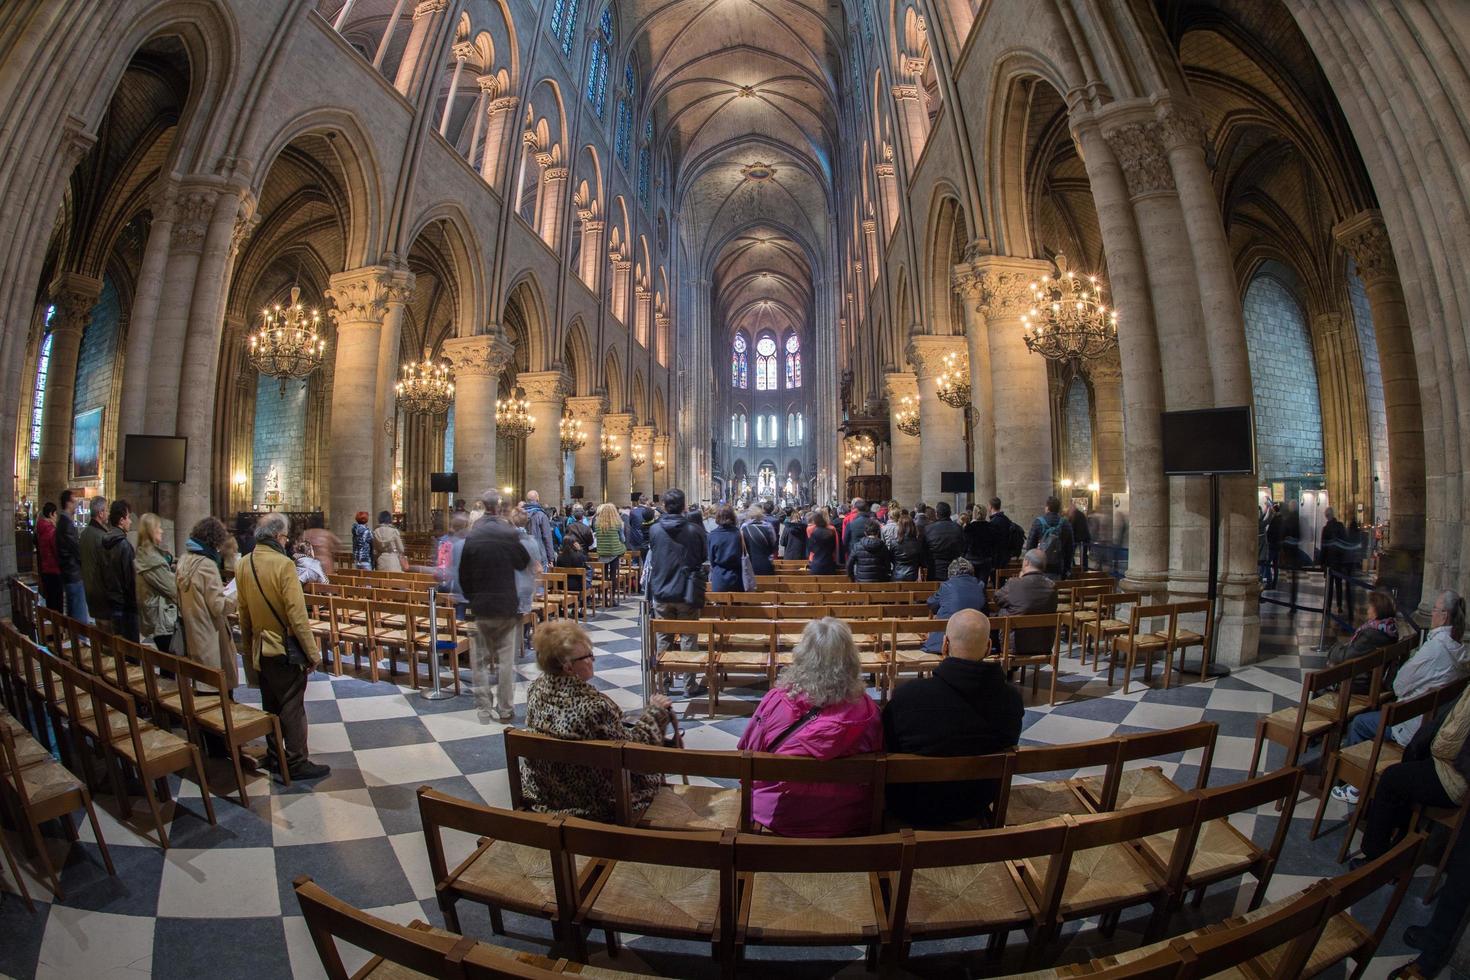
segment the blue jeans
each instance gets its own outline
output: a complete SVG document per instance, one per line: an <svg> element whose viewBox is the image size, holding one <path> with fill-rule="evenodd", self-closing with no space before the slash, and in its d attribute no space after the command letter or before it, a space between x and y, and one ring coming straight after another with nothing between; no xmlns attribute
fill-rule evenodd
<svg viewBox="0 0 1470 980"><path fill-rule="evenodd" d="M86 599L85 584L81 581L63 583L65 602L65 614L71 618L86 623L91 622Z"/></svg>
<svg viewBox="0 0 1470 980"><path fill-rule="evenodd" d="M1360 714L1351 719L1346 737L1343 742L1343 747L1373 740L1376 736L1381 720L1381 711L1368 711Z"/></svg>

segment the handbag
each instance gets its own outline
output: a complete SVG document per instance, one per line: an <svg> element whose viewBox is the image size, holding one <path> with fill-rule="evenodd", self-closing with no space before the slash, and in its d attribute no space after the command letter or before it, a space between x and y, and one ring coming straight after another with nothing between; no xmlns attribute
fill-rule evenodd
<svg viewBox="0 0 1470 980"><path fill-rule="evenodd" d="M741 545L741 555L740 564L742 579L742 587L744 592L753 592L757 590L756 574L749 555L745 535L745 528L741 527L738 533Z"/></svg>
<svg viewBox="0 0 1470 980"><path fill-rule="evenodd" d="M310 666L311 662L301 645L285 621L268 598L260 582L253 555L250 562L251 571L261 597L282 629L283 644L286 662L291 665L305 668Z"/></svg>

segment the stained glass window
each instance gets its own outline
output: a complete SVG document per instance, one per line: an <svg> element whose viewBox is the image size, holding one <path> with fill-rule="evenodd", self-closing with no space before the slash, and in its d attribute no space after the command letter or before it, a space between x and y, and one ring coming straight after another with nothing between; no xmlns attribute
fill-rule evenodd
<svg viewBox="0 0 1470 980"><path fill-rule="evenodd" d="M762 391L772 391L777 390L776 358L776 344L774 338L769 334L761 337L756 343L756 389Z"/></svg>
<svg viewBox="0 0 1470 980"><path fill-rule="evenodd" d="M55 306L49 306L45 318L46 331L38 356L31 424L30 459L39 458L45 395L49 371L49 363L54 335L48 330L55 311Z"/></svg>
<svg viewBox="0 0 1470 980"><path fill-rule="evenodd" d="M744 389L749 388L747 343L744 334L737 334L732 345L731 384L733 388Z"/></svg>
<svg viewBox="0 0 1470 980"><path fill-rule="evenodd" d="M615 128L615 152L617 161L626 172L631 167L631 137L632 115L629 99L625 97L619 100L616 111Z"/></svg>
<svg viewBox="0 0 1470 980"><path fill-rule="evenodd" d="M785 385L789 389L801 388L801 365L800 342L795 332L788 334L785 343L786 356L785 363Z"/></svg>
<svg viewBox="0 0 1470 980"><path fill-rule="evenodd" d="M614 43L614 33L612 9L610 5L603 10L599 23L599 32L594 41L588 67L587 86L587 97L599 119L604 118L605 112L607 77L610 53Z"/></svg>
<svg viewBox="0 0 1470 980"><path fill-rule="evenodd" d="M650 181L650 149L645 146L639 150L638 165L638 194L640 203L646 207L649 199Z"/></svg>
<svg viewBox="0 0 1470 980"><path fill-rule="evenodd" d="M552 13L551 33L559 41L563 55L570 56L572 51L579 4L581 0L555 0Z"/></svg>

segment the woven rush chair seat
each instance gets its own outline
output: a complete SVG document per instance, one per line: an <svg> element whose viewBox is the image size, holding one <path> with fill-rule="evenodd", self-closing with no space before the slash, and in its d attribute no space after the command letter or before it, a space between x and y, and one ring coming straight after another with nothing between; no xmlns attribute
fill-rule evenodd
<svg viewBox="0 0 1470 980"><path fill-rule="evenodd" d="M226 701L229 707L231 724L238 731L250 726L264 723L268 728L271 715L259 708L233 701ZM224 731L221 701L216 696L212 703L203 708L197 707L202 699L196 699L195 719L204 727L212 731Z"/></svg>
<svg viewBox="0 0 1470 980"><path fill-rule="evenodd" d="M1310 711L1330 717L1335 717L1338 707L1338 698L1336 692L1330 692L1312 699L1307 703ZM1365 694L1350 694L1348 702L1347 716L1351 718L1375 707L1369 695Z"/></svg>
<svg viewBox="0 0 1470 980"><path fill-rule="evenodd" d="M618 860L604 870L586 917L600 928L623 928L636 932L653 929L662 935L681 932L693 936L709 936L719 920L721 873L716 869L649 864Z"/></svg>
<svg viewBox="0 0 1470 980"><path fill-rule="evenodd" d="M1298 710L1296 705L1278 710L1260 720L1268 727L1280 730L1289 734L1293 728ZM1331 719L1323 717L1314 711L1309 711L1303 725L1303 736L1314 737L1332 728L1334 723Z"/></svg>
<svg viewBox="0 0 1470 980"><path fill-rule="evenodd" d="M685 669L693 671L708 669L708 659L706 653L701 650L684 650L674 645L670 649L658 654L659 669L671 671L679 669Z"/></svg>
<svg viewBox="0 0 1470 980"><path fill-rule="evenodd" d="M914 869L906 925L916 934L954 930L979 931L1008 925L1017 926L1030 922L1035 913L1009 862Z"/></svg>
<svg viewBox="0 0 1470 980"><path fill-rule="evenodd" d="M1372 754L1373 741L1365 741L1341 749L1340 754L1345 761L1350 761L1360 769L1366 769ZM1390 739L1386 739L1383 744L1374 770L1375 774L1380 774L1389 767L1402 761L1404 749Z"/></svg>
<svg viewBox="0 0 1470 980"><path fill-rule="evenodd" d="M33 805L83 788L81 781L62 765L54 760L44 762L21 769L19 775L29 802ZM16 775L10 774L6 777L13 780Z"/></svg>
<svg viewBox="0 0 1470 980"><path fill-rule="evenodd" d="M1075 852L1062 891L1060 910L1067 918L1096 906L1114 906L1130 900L1143 901L1158 891L1158 886L1131 847L1123 844L1111 844ZM1024 859L1022 864L1035 883L1045 882L1051 858L1047 856Z"/></svg>
<svg viewBox="0 0 1470 980"><path fill-rule="evenodd" d="M1011 784L1005 815L1006 825L1013 826L1049 820L1064 814L1080 815L1091 812L1087 805L1074 790L1069 780L1058 780L1038 783L1025 783L1015 782Z"/></svg>
<svg viewBox="0 0 1470 980"><path fill-rule="evenodd" d="M145 758L149 761L159 761L175 754L187 755L191 744L184 739L168 731L144 725L140 727L140 740ZM139 762L134 744L131 739L125 734L113 742L112 749L134 764ZM123 717L123 726L126 731L126 717Z"/></svg>
<svg viewBox="0 0 1470 980"><path fill-rule="evenodd" d="M36 765L55 760L43 745L32 737L21 728L20 732L12 731L15 742L17 765L22 769L26 769ZM7 723L14 720L6 718Z"/></svg>
<svg viewBox="0 0 1470 980"><path fill-rule="evenodd" d="M1182 795L1185 791L1162 773L1162 769L1155 765L1142 768L1126 769L1121 773L1114 810L1164 801ZM1104 779L1100 774L1079 779L1077 785L1094 804L1102 798Z"/></svg>
<svg viewBox="0 0 1470 980"><path fill-rule="evenodd" d="M735 668L740 668L747 672L759 669L764 671L769 657L768 652L769 640L762 640L763 646L759 649L722 649L717 652L715 661L717 667L726 669Z"/></svg>
<svg viewBox="0 0 1470 980"><path fill-rule="evenodd" d="M479 847L460 867L450 874L448 883L461 892L513 910L539 915L554 913L557 908L556 888L550 853L546 850L506 841L482 839ZM579 879L589 863L586 859L578 858L577 870Z"/></svg>
<svg viewBox="0 0 1470 980"><path fill-rule="evenodd" d="M1263 851L1225 819L1207 820L1201 827L1190 861L1187 874L1191 877L1218 876L1232 869L1244 869L1254 863ZM1178 831L1167 831L1141 840L1139 845L1161 868L1168 865Z"/></svg>
<svg viewBox="0 0 1470 980"><path fill-rule="evenodd" d="M158 702L164 709L177 716L183 716L182 695L179 691L177 682L170 681L171 688L165 693L159 695ZM217 694L212 696L196 694L194 698L194 706L197 714L213 710L218 717L218 706L220 698ZM158 684L163 684L164 680L160 677Z"/></svg>
<svg viewBox="0 0 1470 980"><path fill-rule="evenodd" d="M711 786L674 784L660 787L643 813L638 825L653 829L676 830L717 830L739 827L741 812L741 789Z"/></svg>
<svg viewBox="0 0 1470 980"><path fill-rule="evenodd" d="M749 875L743 883L746 909L742 920L744 933L752 939L779 944L827 944L850 937L854 943L877 940L880 931L878 886L876 876L865 871L846 874L760 872Z"/></svg>
<svg viewBox="0 0 1470 980"><path fill-rule="evenodd" d="M1309 957L1304 976L1316 976L1343 960L1371 938L1371 934L1345 910L1329 919L1320 938ZM1274 970L1282 955L1282 951L1278 949L1269 952L1257 958L1255 962L1266 971L1265 975L1274 975ZM1247 922L1252 921L1274 908L1274 903L1231 921Z"/></svg>

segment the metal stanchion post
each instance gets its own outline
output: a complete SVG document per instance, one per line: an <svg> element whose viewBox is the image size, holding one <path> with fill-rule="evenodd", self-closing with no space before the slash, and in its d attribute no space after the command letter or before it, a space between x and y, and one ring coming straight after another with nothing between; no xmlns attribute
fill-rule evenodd
<svg viewBox="0 0 1470 980"><path fill-rule="evenodd" d="M654 657L649 615L650 611L648 597L640 595L639 600L639 628L642 674L642 691L645 708L653 692L652 687L653 679L656 675L652 668Z"/></svg>
<svg viewBox="0 0 1470 980"><path fill-rule="evenodd" d="M437 618L437 589L431 586L428 590L429 618L429 663L432 682L430 691L422 696L429 700L443 700L456 696L452 690L443 689L441 684Z"/></svg>

